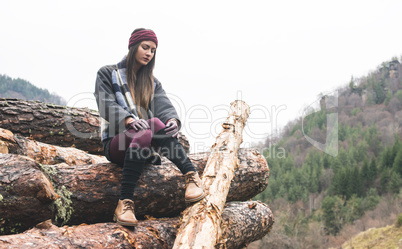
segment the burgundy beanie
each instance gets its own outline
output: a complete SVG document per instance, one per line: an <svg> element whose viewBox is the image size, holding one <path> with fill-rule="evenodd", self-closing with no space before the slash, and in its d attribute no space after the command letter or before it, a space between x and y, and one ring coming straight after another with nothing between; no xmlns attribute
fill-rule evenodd
<svg viewBox="0 0 402 249"><path fill-rule="evenodd" d="M155 34L152 30L142 30L133 33L130 38L129 41L128 50L131 47L135 44L142 41L152 41L156 44L156 48L158 46L158 42L157 38Z"/></svg>

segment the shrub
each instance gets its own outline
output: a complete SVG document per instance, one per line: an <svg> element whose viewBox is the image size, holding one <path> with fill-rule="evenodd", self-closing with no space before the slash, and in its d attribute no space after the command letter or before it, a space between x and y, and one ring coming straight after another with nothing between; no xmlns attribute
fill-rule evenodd
<svg viewBox="0 0 402 249"><path fill-rule="evenodd" d="M402 213L400 213L397 218L395 222L395 226L398 228L402 226Z"/></svg>

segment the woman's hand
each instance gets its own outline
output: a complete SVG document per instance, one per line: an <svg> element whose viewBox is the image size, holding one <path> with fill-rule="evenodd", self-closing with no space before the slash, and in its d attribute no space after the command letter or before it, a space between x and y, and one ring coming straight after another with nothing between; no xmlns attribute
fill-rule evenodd
<svg viewBox="0 0 402 249"><path fill-rule="evenodd" d="M129 121L129 122L126 126L127 129L135 129L133 130L137 131L145 129L150 129L150 127L148 123L143 119L141 119L137 120L133 119Z"/></svg>
<svg viewBox="0 0 402 249"><path fill-rule="evenodd" d="M165 131L167 135L170 135L175 138L178 136L178 129L179 131L178 122L177 123L176 119L170 119L166 124Z"/></svg>

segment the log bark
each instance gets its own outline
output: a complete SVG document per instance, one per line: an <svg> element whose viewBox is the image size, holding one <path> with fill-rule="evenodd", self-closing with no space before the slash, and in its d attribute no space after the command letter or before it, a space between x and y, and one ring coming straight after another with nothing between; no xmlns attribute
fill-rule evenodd
<svg viewBox="0 0 402 249"><path fill-rule="evenodd" d="M98 112L87 108L77 108L51 104L47 104L39 101L28 101L16 99L4 98L0 98L0 127L9 130L14 133L45 143L65 147L74 147L96 155L103 155L103 146L100 139L100 117ZM189 151L189 143L186 137L179 131L179 139L188 154Z"/></svg>
<svg viewBox="0 0 402 249"><path fill-rule="evenodd" d="M20 232L33 225L48 219L52 218L52 212L49 212L50 203L59 198L48 178L42 172L39 165L29 158L25 157L6 154L0 154L1 159L0 168L0 208L1 212L0 221L0 234L6 234Z"/></svg>
<svg viewBox="0 0 402 249"><path fill-rule="evenodd" d="M186 209L183 213L183 219L176 239L173 248L178 249L201 248L199 249L210 248L215 248L216 245L224 245L225 238L223 237L222 226L222 212L227 199L231 182L235 174L235 169L238 165L238 150L242 141L242 132L246 121L249 115L250 109L246 103L242 101L236 101L231 104L231 111L223 126L223 130L216 139L216 143L212 146L210 155L202 177L202 182L205 189L206 196L203 200Z"/></svg>
<svg viewBox="0 0 402 249"><path fill-rule="evenodd" d="M67 147L73 146L80 149L87 151L92 154L103 154L102 145L100 141L100 129L99 116L98 112L85 108L75 108L58 105L44 103L39 101L27 101L15 99L10 99L0 98L0 127L36 140L45 143Z"/></svg>
<svg viewBox="0 0 402 249"><path fill-rule="evenodd" d="M32 227L39 222L52 218L59 224L73 224L105 222L111 221L113 213L117 203L120 189L121 167L111 163L106 163L70 166L66 164L46 165L41 165L26 157L12 154L0 154L0 207L3 219L0 223L0 229L3 233L20 232ZM186 207L184 200L185 182L180 172L173 163L164 158L161 166L148 165L140 179L134 195L136 206L136 214L141 220L147 215L157 217L173 217L179 215ZM264 190L268 183L269 168L264 157L255 150L241 149L238 154L239 165L231 184L227 201L243 201L248 200ZM35 184L30 183L29 187L23 187L22 183L27 184L26 177L30 177L31 181L43 179L44 175L51 181L55 192L61 196L55 203L50 198L43 201L36 198L37 194L33 189L38 189ZM201 176L210 153L188 154ZM32 169L36 171L38 175L31 174Z"/></svg>
<svg viewBox="0 0 402 249"><path fill-rule="evenodd" d="M62 147L43 143L28 139L19 135L14 135L11 131L0 128L0 153L9 153L13 154L24 155L35 160L38 164L52 165L60 163L65 163L69 165L80 165L102 163L108 162L108 160L103 156L89 154L76 148L70 147Z"/></svg>
<svg viewBox="0 0 402 249"><path fill-rule="evenodd" d="M78 226L69 226L58 227L52 224L50 220L40 223L34 228L22 234L14 235L0 236L0 247L11 248L122 248L172 248L179 223L179 218L164 219L140 221L138 225L133 229L123 227L114 223L101 223L90 225L83 224ZM260 239L269 232L274 222L272 213L268 206L259 202L250 201L242 203L228 203L222 214L222 223L227 228L223 231L223 235L226 239L225 243L226 247L231 249L242 248L251 242Z"/></svg>

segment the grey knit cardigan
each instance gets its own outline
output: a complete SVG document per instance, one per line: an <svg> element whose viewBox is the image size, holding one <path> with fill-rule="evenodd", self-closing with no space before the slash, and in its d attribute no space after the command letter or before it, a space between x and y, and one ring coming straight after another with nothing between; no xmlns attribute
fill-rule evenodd
<svg viewBox="0 0 402 249"><path fill-rule="evenodd" d="M104 66L98 70L97 75L94 93L98 107L99 113L101 117L101 140L103 141L106 139L111 138L125 130L125 119L128 117L134 117L134 114L120 106L117 101L113 89L112 72L125 65L125 59L123 61L115 65L110 65ZM173 105L167 96L160 82L154 77L154 94L148 111L149 117L145 118L157 117L164 123L173 118L177 119L180 129L181 125L181 122Z"/></svg>

